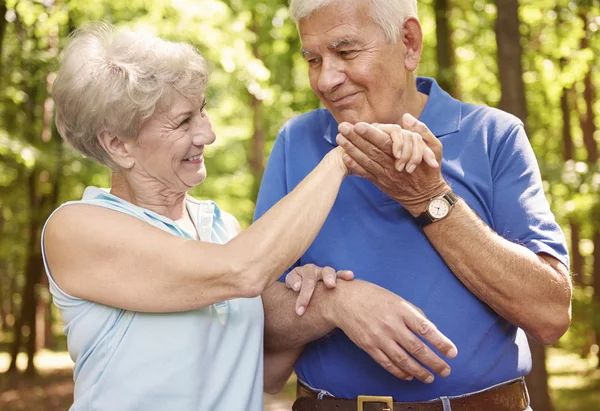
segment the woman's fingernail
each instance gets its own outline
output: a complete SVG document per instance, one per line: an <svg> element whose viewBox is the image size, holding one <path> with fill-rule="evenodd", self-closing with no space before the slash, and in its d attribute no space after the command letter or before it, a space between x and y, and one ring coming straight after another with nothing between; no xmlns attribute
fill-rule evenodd
<svg viewBox="0 0 600 411"><path fill-rule="evenodd" d="M408 166L406 170L408 173L412 173L415 169L417 167L413 164L412 164Z"/></svg>
<svg viewBox="0 0 600 411"><path fill-rule="evenodd" d="M401 163L401 164L397 166L397 168L398 172L402 172L402 171L404 168L405 164L403 163Z"/></svg>
<svg viewBox="0 0 600 411"><path fill-rule="evenodd" d="M444 377L448 377L449 376L451 372L450 367L449 369L448 367L444 369L440 374L440 376Z"/></svg>
<svg viewBox="0 0 600 411"><path fill-rule="evenodd" d="M425 383L429 383L428 384L433 382L434 381L434 377L433 376L429 376L425 381Z"/></svg>
<svg viewBox="0 0 600 411"><path fill-rule="evenodd" d="M294 284L293 285L293 289L294 291L298 291L300 287L301 284L298 282Z"/></svg>
<svg viewBox="0 0 600 411"><path fill-rule="evenodd" d="M304 307L298 307L297 312L297 314L301 316L302 315L303 315L305 311Z"/></svg>

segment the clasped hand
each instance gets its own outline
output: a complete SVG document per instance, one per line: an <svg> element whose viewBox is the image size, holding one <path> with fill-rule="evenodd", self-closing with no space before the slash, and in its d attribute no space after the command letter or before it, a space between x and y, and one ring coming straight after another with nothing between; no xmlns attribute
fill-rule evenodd
<svg viewBox="0 0 600 411"><path fill-rule="evenodd" d="M336 139L345 152L343 160L350 173L364 178L376 184L383 192L403 205L414 215L422 211L420 207L434 197L443 194L447 186L441 175L440 164L442 156L442 144L425 125L409 114L405 114L402 119L402 126L395 124L341 123L338 128L339 132Z"/></svg>

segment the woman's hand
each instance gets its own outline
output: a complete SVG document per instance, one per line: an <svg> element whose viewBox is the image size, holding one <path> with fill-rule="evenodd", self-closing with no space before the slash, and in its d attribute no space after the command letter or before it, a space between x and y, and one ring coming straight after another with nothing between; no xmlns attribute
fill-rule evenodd
<svg viewBox="0 0 600 411"><path fill-rule="evenodd" d="M322 161L333 165L343 171L344 177L349 176L350 172L347 166L346 166L344 158L349 158L342 147L338 146L326 154Z"/></svg>
<svg viewBox="0 0 600 411"><path fill-rule="evenodd" d="M347 270L341 270L336 272L332 267L319 267L313 264L308 264L303 266L297 267L287 274L285 282L287 287L299 293L296 304L296 314L303 315L310 301L318 281L322 281L326 287L331 289L336 287L336 282L338 278L342 279L346 281L351 281L354 277L353 271Z"/></svg>

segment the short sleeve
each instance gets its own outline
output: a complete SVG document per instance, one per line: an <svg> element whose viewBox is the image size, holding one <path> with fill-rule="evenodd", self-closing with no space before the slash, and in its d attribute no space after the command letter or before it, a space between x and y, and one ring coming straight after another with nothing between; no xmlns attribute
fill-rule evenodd
<svg viewBox="0 0 600 411"><path fill-rule="evenodd" d="M495 228L497 233L510 241L523 245L535 253L546 253L561 261L568 269L569 258L564 235L553 214L544 193L539 167L532 148L522 125L518 124L512 127L501 140L492 145L494 149L492 154L493 206L492 210Z"/></svg>
<svg viewBox="0 0 600 411"><path fill-rule="evenodd" d="M277 137L270 155L263 177L259 191L254 217L254 221L258 220L262 216L279 201L288 194L288 190L286 170L286 157L285 126ZM281 275L280 281L285 281L285 275L300 263L297 262Z"/></svg>

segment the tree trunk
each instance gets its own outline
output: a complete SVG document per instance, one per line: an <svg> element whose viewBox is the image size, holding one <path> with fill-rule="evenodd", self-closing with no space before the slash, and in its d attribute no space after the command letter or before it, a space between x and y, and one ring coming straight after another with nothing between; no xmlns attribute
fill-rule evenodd
<svg viewBox="0 0 600 411"><path fill-rule="evenodd" d="M438 72L436 78L441 88L456 98L458 98L458 79L456 73L454 47L452 39L452 30L450 25L448 16L450 11L449 0L435 0L434 5L436 24L436 32L437 44L436 48L438 67Z"/></svg>
<svg viewBox="0 0 600 411"><path fill-rule="evenodd" d="M264 171L264 152L266 131L264 125L263 103L254 94L250 93L251 102L251 106L253 114L253 134L250 142L249 159L250 168L253 176L253 186L251 195L252 200L256 201L262 178ZM252 46L254 58L261 59L260 53L258 49L258 40ZM255 34L258 39L260 35L260 29L257 23L253 22L251 29Z"/></svg>
<svg viewBox="0 0 600 411"><path fill-rule="evenodd" d="M584 79L584 90L583 94L585 105L585 113L580 112L580 120L583 136L583 140L587 153L587 163L594 169L597 165L599 157L598 145L594 138L595 126L595 115L593 106L595 91L592 79L592 64L591 61ZM593 255L592 284L594 288L593 303L594 310L592 310L592 327L594 331L596 343L600 342L600 320L598 319L600 307L600 229L596 222L600 217L599 195L596 207L592 215L594 231L593 236L594 250ZM588 36L592 35L589 30L588 26L587 17L589 10L582 8L579 16L584 24L585 34L581 40L581 51L589 48ZM598 368L600 368L600 352L598 355Z"/></svg>
<svg viewBox="0 0 600 411"><path fill-rule="evenodd" d="M594 331L596 344L600 344L600 318L598 318L600 315L600 230L596 229L594 233L593 241L594 243L594 250L593 254L594 260L592 278L594 290L593 300L592 321L594 326L593 329ZM598 356L597 368L600 368L600 353L596 355ZM599 212L596 217L600 214Z"/></svg>
<svg viewBox="0 0 600 411"><path fill-rule="evenodd" d="M7 11L6 0L0 0L0 62L2 59L3 43L4 35L6 30L6 26L7 22L5 16ZM0 67L2 67L1 63Z"/></svg>
<svg viewBox="0 0 600 411"><path fill-rule="evenodd" d="M522 47L520 42L521 38L519 29L518 0L496 0L497 10L497 18L495 26L496 30L496 39L498 51L498 63L499 77L501 89L501 98L499 108L512 114L525 121L527 114L524 83L522 76L523 72L522 63Z"/></svg>
<svg viewBox="0 0 600 411"><path fill-rule="evenodd" d="M571 271L573 274L574 283L576 284L583 285L584 283L583 274L584 276L584 260L579 249L579 245L581 238L580 232L580 228L579 224L570 219L569 223L571 235Z"/></svg>
<svg viewBox="0 0 600 411"><path fill-rule="evenodd" d="M574 156L574 147L571 130L571 112L569 104L569 98L570 90L563 87L561 98L561 108L563 123L562 133L563 137L563 157L565 161L573 160ZM584 266L584 260L579 249L580 238L580 227L577 221L570 219L569 222L571 236L571 270L574 274L573 278L575 283L579 284L583 284ZM561 67L564 67L564 61L561 60Z"/></svg>
<svg viewBox="0 0 600 411"><path fill-rule="evenodd" d="M37 180L40 174L35 168L31 173L28 180L28 189L29 193L31 214L29 224L28 242L27 251L27 258L25 269L26 282L22 294L23 298L21 308L21 312L16 323L15 330L15 336L11 352L11 362L9 368L9 372L17 372L17 357L22 345L24 330L28 330L26 350L28 355L28 359L26 371L27 374L35 374L35 366L33 360L33 356L35 353L35 345L36 329L35 325L36 299L35 286L39 281L40 274L43 267L40 249L39 229L40 227L40 217L39 200L37 196Z"/></svg>
<svg viewBox="0 0 600 411"><path fill-rule="evenodd" d="M7 316L6 309L6 302L5 298L6 294L6 289L8 282L7 262L0 259L0 333L4 334L7 330L6 325L6 320ZM0 205L0 233L4 232L5 221L3 217L3 209Z"/></svg>
<svg viewBox="0 0 600 411"><path fill-rule="evenodd" d="M588 156L588 163L591 165L595 165L598 160L598 146L594 138L595 126L595 121L593 108L594 96L595 92L592 80L592 63L591 61L584 79L584 94L583 92L586 110L585 114L581 113L580 116L581 128L582 128L584 144L586 148ZM579 17L583 20L586 34L584 36L581 40L581 51L585 50L590 47L587 36L590 34L587 28L588 27L586 14L582 13Z"/></svg>
<svg viewBox="0 0 600 411"><path fill-rule="evenodd" d="M523 79L521 38L519 28L519 5L518 0L497 0L496 3L498 11L496 23L496 39L498 50L498 60L499 76L502 94L499 108L519 117L526 125L527 113L525 90ZM531 406L536 411L552 411L553 407L548 391L547 374L545 360L546 356L545 347L528 337L532 355L532 370L526 378L531 399Z"/></svg>
<svg viewBox="0 0 600 411"><path fill-rule="evenodd" d="M51 349L56 349L56 344L54 334L53 335L54 318L52 310L52 299L50 298L46 303L45 301L46 307L45 314L46 314L44 334L44 338L45 344L42 348Z"/></svg>
<svg viewBox="0 0 600 411"><path fill-rule="evenodd" d="M8 274L6 268L6 262L1 260L0 265L0 334L4 335L7 331L7 327L6 322L7 314L5 309L6 305L5 299L6 293L5 289L8 282L5 280Z"/></svg>
<svg viewBox="0 0 600 411"><path fill-rule="evenodd" d="M548 376L545 364L546 358L546 352L545 347L528 336L529 344L531 348L533 367L531 373L525 377L531 401L531 408L535 411L553 411L554 409L551 398L550 398L547 384Z"/></svg>

